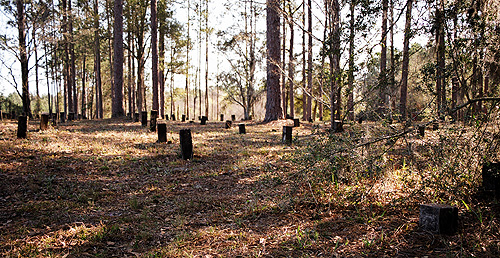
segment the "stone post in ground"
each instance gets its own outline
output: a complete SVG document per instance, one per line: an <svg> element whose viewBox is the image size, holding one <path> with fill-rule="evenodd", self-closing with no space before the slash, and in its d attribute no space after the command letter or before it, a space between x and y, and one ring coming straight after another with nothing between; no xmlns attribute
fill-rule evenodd
<svg viewBox="0 0 500 258"><path fill-rule="evenodd" d="M163 142L167 142L167 128L165 123L158 123L157 126L158 138L158 142L162 143Z"/></svg>
<svg viewBox="0 0 500 258"><path fill-rule="evenodd" d="M300 127L300 119L296 118L293 119L294 123L294 127Z"/></svg>
<svg viewBox="0 0 500 258"><path fill-rule="evenodd" d="M245 124L241 123L242 124L238 124L239 130L239 134L246 134L246 131Z"/></svg>
<svg viewBox="0 0 500 258"><path fill-rule="evenodd" d="M282 141L283 143L288 144L290 145L292 142L292 133L293 127L291 126L283 126L283 130Z"/></svg>
<svg viewBox="0 0 500 258"><path fill-rule="evenodd" d="M425 125L420 125L416 128L418 128L419 135L422 137L426 136L425 135L425 131L426 127Z"/></svg>
<svg viewBox="0 0 500 258"><path fill-rule="evenodd" d="M156 130L157 119L158 115L158 111L156 110L151 110L150 125L150 130L151 132L155 132Z"/></svg>
<svg viewBox="0 0 500 258"><path fill-rule="evenodd" d="M60 118L60 122L62 123L65 123L66 117L66 116L65 112L60 112L60 116L59 114Z"/></svg>
<svg viewBox="0 0 500 258"><path fill-rule="evenodd" d="M183 159L185 160L192 159L193 155L193 147L191 134L191 130L189 129L184 129L180 130L180 140L181 154Z"/></svg>
<svg viewBox="0 0 500 258"><path fill-rule="evenodd" d="M147 111L142 111L141 114L141 123L142 127L146 127L147 125Z"/></svg>
<svg viewBox="0 0 500 258"><path fill-rule="evenodd" d="M23 115L18 117L18 123L17 138L22 139L28 138L27 137L28 121L28 117Z"/></svg>
<svg viewBox="0 0 500 258"><path fill-rule="evenodd" d="M458 228L458 211L457 207L447 205L439 204L421 204L420 207L420 211L419 224L422 229L437 234L441 234L452 235L456 233Z"/></svg>
<svg viewBox="0 0 500 258"><path fill-rule="evenodd" d="M40 129L41 131L46 130L48 129L49 115L48 113L43 113L41 116L40 125Z"/></svg>

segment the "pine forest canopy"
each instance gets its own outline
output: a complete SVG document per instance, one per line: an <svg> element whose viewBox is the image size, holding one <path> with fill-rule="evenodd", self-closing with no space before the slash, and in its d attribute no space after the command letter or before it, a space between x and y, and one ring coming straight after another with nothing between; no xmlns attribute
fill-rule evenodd
<svg viewBox="0 0 500 258"><path fill-rule="evenodd" d="M196 0L115 1L79 0L42 1L8 0L2 2L1 61L1 99L12 93L19 95L23 112L31 114L66 112L93 118L119 116L157 109L161 116L186 114L190 120L202 115L214 119L226 112L236 113L244 119L254 118L269 121L290 116L310 120L330 120L334 130L336 120L354 120L356 116L368 119L414 118L418 115L457 119L472 117L486 107L487 103L477 102L468 110L453 112L455 108L474 99L498 96L500 45L499 15L500 5L496 0L434 1L399 0L367 1L310 0L224 1ZM14 105L0 105L6 113Z"/></svg>

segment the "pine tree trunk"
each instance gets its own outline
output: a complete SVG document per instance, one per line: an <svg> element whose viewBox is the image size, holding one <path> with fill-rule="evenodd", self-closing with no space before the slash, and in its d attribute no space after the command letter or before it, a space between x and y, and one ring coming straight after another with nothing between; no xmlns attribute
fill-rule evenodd
<svg viewBox="0 0 500 258"><path fill-rule="evenodd" d="M113 62L114 78L113 91L114 93L112 97L112 117L120 117L124 115L123 102L123 63L124 59L123 48L123 0L114 0L114 27L113 34L114 38L113 43Z"/></svg>
<svg viewBox="0 0 500 258"><path fill-rule="evenodd" d="M409 61L409 42L411 35L411 15L413 0L407 0L407 9L406 16L405 31L403 49L402 73L401 83L400 104L400 108L401 118L403 121L407 119L407 92Z"/></svg>
<svg viewBox="0 0 500 258"><path fill-rule="evenodd" d="M308 14L308 47L307 51L308 55L308 59L307 64L308 64L307 73L307 90L308 96L307 94L306 115L307 113L306 118L307 121L311 121L312 107L312 99L313 91L312 87L313 83L313 79L312 72L313 74L312 45L312 5L312 1L308 0L308 6L307 4Z"/></svg>
<svg viewBox="0 0 500 258"><path fill-rule="evenodd" d="M387 84L387 67L386 69L387 63L387 28L388 6L388 0L382 0L382 33L381 46L380 63L379 86L379 107L381 112L386 104L386 99L385 101L386 96Z"/></svg>
<svg viewBox="0 0 500 258"><path fill-rule="evenodd" d="M347 106L348 118L350 121L354 121L354 105L353 101L354 97L353 98L354 84L354 64L355 66L354 57L355 59L354 52L355 48L354 44L355 30L355 1L350 2L350 21L349 26L350 24L349 43L349 57L348 64L349 62L348 79L348 101Z"/></svg>
<svg viewBox="0 0 500 258"><path fill-rule="evenodd" d="M152 67L152 110L159 110L158 85L158 33L157 4L157 0L151 0L151 37Z"/></svg>
<svg viewBox="0 0 500 258"><path fill-rule="evenodd" d="M267 10L266 8L267 15L266 19L267 29L267 33L266 37L267 41L267 89L266 112L264 122L268 122L282 118L282 113L280 95L280 71L278 65L281 59L280 56L280 19L279 10L280 6L278 0L267 0Z"/></svg>
<svg viewBox="0 0 500 258"><path fill-rule="evenodd" d="M95 56L94 71L95 75L96 93L96 116L99 120L103 118L103 107L102 92L101 69L100 43L99 26L98 2L99 0L94 0L94 31L95 29L94 36L94 50Z"/></svg>
<svg viewBox="0 0 500 258"><path fill-rule="evenodd" d="M24 1L22 0L16 0L17 14L18 31L19 51L19 55L21 63L22 88L22 93L23 113L27 116L31 115L30 99L29 90L29 83L28 85L29 75L28 64L29 62L26 47L26 31L25 27L26 21L25 22Z"/></svg>
<svg viewBox="0 0 500 258"><path fill-rule="evenodd" d="M289 93L290 117L294 119L294 81L295 65L294 48L293 50L294 44L294 25L292 9L291 4L289 6L289 11L290 15L289 20L290 35L290 39L289 46L290 44L289 57L289 67L288 65L289 73Z"/></svg>

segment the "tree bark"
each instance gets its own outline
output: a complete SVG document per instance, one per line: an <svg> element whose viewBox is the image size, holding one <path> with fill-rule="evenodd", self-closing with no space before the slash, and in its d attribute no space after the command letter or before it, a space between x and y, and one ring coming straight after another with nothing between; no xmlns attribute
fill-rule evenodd
<svg viewBox="0 0 500 258"><path fill-rule="evenodd" d="M152 67L152 110L159 110L158 85L158 30L157 7L157 0L151 0L151 37Z"/></svg>
<svg viewBox="0 0 500 258"><path fill-rule="evenodd" d="M266 112L264 122L268 122L282 118L282 113L280 97L280 71L278 66L280 59L280 25L279 4L279 0L267 0L266 4L267 8L266 9L267 15L266 19L267 29L266 37L267 45L267 78L266 83L267 89Z"/></svg>
<svg viewBox="0 0 500 258"><path fill-rule="evenodd" d="M291 4L289 6L289 11L290 15L289 20L290 35L290 39L289 46L290 44L289 57L289 63L288 67L289 71L289 79L288 77L289 83L289 96L290 114L291 118L294 118L294 81L295 65L294 48L293 50L294 44L294 25L292 9Z"/></svg>
<svg viewBox="0 0 500 258"><path fill-rule="evenodd" d="M312 107L312 99L313 91L312 87L313 83L312 81L313 79L312 72L313 74L312 47L312 5L312 1L308 0L308 7L307 5L308 13L308 47L307 51L308 55L308 59L307 64L308 64L307 73L307 102L306 109L307 107L306 114L306 119L307 121L311 121Z"/></svg>
<svg viewBox="0 0 500 258"><path fill-rule="evenodd" d="M22 87L22 95L23 111L27 117L31 115L29 87L28 81L29 79L29 75L28 64L29 62L27 53L26 40L26 31L25 27L26 21L25 22L24 1L22 0L16 0L17 14L18 31L19 49L19 54L21 65Z"/></svg>
<svg viewBox="0 0 500 258"><path fill-rule="evenodd" d="M403 121L407 119L407 89L408 79L409 57L409 42L411 35L411 15L413 0L407 0L407 8L406 17L405 30L403 48L402 74L401 82L400 103L400 108L401 118Z"/></svg>
<svg viewBox="0 0 500 258"><path fill-rule="evenodd" d="M380 64L379 87L380 92L379 97L380 98L379 103L379 108L384 108L386 103L385 97L386 99L387 81L387 67L386 69L387 63L387 28L388 6L388 0L382 0L382 34L381 45Z"/></svg>
<svg viewBox="0 0 500 258"><path fill-rule="evenodd" d="M123 48L123 0L114 0L114 27L113 34L114 38L113 43L113 66L114 76L113 91L114 93L112 97L112 117L120 117L124 115L123 102L123 63L124 59Z"/></svg>
<svg viewBox="0 0 500 258"><path fill-rule="evenodd" d="M95 75L96 93L96 116L99 120L103 118L103 107L102 92L101 69L100 43L99 26L98 2L99 0L94 0L94 39L94 51L95 55L94 68Z"/></svg>
<svg viewBox="0 0 500 258"><path fill-rule="evenodd" d="M354 121L354 109L353 111L354 106L353 99L354 99L353 95L354 87L354 64L355 66L354 57L355 59L354 53L355 45L354 47L355 27L355 12L356 0L352 0L350 4L350 20L349 24L350 28L349 39L349 59L348 61L349 65L348 76L348 97L347 106L348 118L350 121Z"/></svg>

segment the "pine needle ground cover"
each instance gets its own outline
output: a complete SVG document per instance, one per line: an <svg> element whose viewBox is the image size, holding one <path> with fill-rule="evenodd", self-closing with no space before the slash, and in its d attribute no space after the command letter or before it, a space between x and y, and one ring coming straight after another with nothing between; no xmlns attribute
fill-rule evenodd
<svg viewBox="0 0 500 258"><path fill-rule="evenodd" d="M292 145L282 144L282 126L292 122L283 121L265 124L247 123L246 134L238 134L238 127L225 130L223 122L210 122L205 126L167 121L168 143L157 143L157 135L135 123L119 120L77 121L63 124L45 131L36 131L39 122L30 121L28 139L16 139L17 124L13 121L1 121L0 129L0 256L5 257L358 257L427 257L498 256L500 247L499 206L495 199L481 194L481 163L495 159L500 138L498 123L490 122L463 127L455 124L441 124L437 130L427 131L423 138L414 130L398 137L389 137L406 130L401 124L368 123L347 125L344 133L330 135L325 124L307 124L294 128ZM418 228L419 205L423 203L444 203L459 207L459 232L452 236L435 235ZM186 161L181 159L178 134L180 129L191 129L194 148L194 158Z"/></svg>

